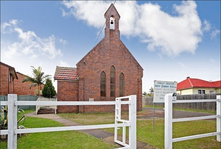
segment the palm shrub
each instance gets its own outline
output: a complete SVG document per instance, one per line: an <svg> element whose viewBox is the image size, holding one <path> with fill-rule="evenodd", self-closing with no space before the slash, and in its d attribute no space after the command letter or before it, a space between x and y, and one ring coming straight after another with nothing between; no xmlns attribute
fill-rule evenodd
<svg viewBox="0 0 221 149"><path fill-rule="evenodd" d="M44 75L44 72L42 72L42 68L39 66L37 69L32 66L31 65L32 69L33 74L32 72L33 77L28 76L26 75L24 79L23 78L22 83L27 82L31 82L30 88L34 86L38 86L38 97L40 94L40 85L43 84L44 84L45 80L51 76L49 75Z"/></svg>
<svg viewBox="0 0 221 149"><path fill-rule="evenodd" d="M42 92L43 97L50 98L56 95L56 92L54 86L53 87L52 82L48 77L46 80L46 84L45 84L43 89Z"/></svg>

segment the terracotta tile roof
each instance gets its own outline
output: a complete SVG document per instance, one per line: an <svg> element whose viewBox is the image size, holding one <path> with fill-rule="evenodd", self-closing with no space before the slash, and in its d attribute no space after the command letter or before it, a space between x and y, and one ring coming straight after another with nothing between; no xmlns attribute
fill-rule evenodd
<svg viewBox="0 0 221 149"><path fill-rule="evenodd" d="M220 83L221 81L213 81L215 82L207 81L203 80L194 78L187 77L187 79L182 81L177 84L177 90L179 90L191 88L199 88L197 87L206 88L219 88L221 87L221 83Z"/></svg>
<svg viewBox="0 0 221 149"><path fill-rule="evenodd" d="M54 80L78 80L78 78L77 69L73 67L61 67L57 66L56 69L54 77Z"/></svg>

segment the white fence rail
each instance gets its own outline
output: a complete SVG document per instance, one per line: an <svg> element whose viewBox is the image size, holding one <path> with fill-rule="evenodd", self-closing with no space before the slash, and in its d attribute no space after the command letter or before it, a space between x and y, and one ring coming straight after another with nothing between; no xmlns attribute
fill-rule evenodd
<svg viewBox="0 0 221 149"><path fill-rule="evenodd" d="M171 149L173 148L172 143L175 142L183 141L187 140L200 138L212 136L217 136L217 141L221 142L221 104L220 95L217 95L216 99L212 99L210 100L206 99L196 100L176 100L176 96L175 96L172 94L169 94L165 95L165 149ZM216 118L216 123L217 127L216 132L209 133L196 135L189 136L177 138L172 138L172 130L173 122L179 122L190 121L207 119L211 119L212 118ZM206 116L195 117L185 118L181 118L173 119L172 115L173 115L172 111L173 107L173 103L193 103L195 102L216 102L216 115Z"/></svg>
<svg viewBox="0 0 221 149"><path fill-rule="evenodd" d="M122 148L126 149L136 149L136 101L136 95L127 96L118 98L116 98L116 101L84 101L80 102L76 101L25 101L17 101L17 95L15 94L9 94L8 97L8 101L0 102L1 105L8 105L8 130L0 130L0 134L3 135L8 135L8 141L7 148L10 149L17 149L17 134L29 133L48 132L62 131L79 130L93 129L108 128L115 128L114 141L119 144L123 146ZM115 105L115 123L113 124L94 125L74 126L57 127L37 128L21 129L17 129L17 106L19 105L43 105L47 106L54 105ZM126 103L129 107L129 120L125 120L121 119L121 105L125 105ZM122 127L123 129L122 141L117 140L117 129L119 128ZM129 127L129 144L126 143L126 127ZM122 101L122 99L128 99L128 101Z"/></svg>

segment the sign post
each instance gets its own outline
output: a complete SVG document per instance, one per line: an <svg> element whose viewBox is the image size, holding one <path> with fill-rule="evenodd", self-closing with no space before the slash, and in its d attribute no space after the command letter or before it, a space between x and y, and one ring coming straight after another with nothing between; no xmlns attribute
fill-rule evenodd
<svg viewBox="0 0 221 149"><path fill-rule="evenodd" d="M154 83L154 92L153 105L153 132L154 130L155 113L155 106L154 104L157 103L164 103L164 99L165 95L171 93L175 93L177 88L177 82L173 81L163 81L155 80Z"/></svg>

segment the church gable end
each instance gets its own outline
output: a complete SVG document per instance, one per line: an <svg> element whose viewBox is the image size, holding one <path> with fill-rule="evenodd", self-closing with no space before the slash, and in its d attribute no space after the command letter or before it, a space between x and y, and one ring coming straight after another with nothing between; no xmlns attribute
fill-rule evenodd
<svg viewBox="0 0 221 149"><path fill-rule="evenodd" d="M138 109L141 110L142 108L142 83L143 69L130 52L123 43L120 38L119 23L120 16L117 11L113 4L108 8L108 9L104 15L106 19L105 37L86 55L77 63L77 70L79 77L79 100L82 101L93 99L96 101L105 100L115 100L115 97L130 95L134 94L137 95L138 101ZM111 111L115 108L111 107L103 109L103 107L98 108L99 106L95 107L91 106L83 106L80 108L80 112ZM111 28L112 23L115 25Z"/></svg>
<svg viewBox="0 0 221 149"><path fill-rule="evenodd" d="M105 14L106 22L105 35L103 39L90 51L77 63L78 87L78 101L86 101L90 100L99 101L113 101L117 97L122 96L133 95L137 95L137 109L142 111L142 85L143 69L130 52L123 43L120 38L119 24L120 16L113 4L112 3ZM114 106L79 106L79 113L88 112L109 112L114 111Z"/></svg>

